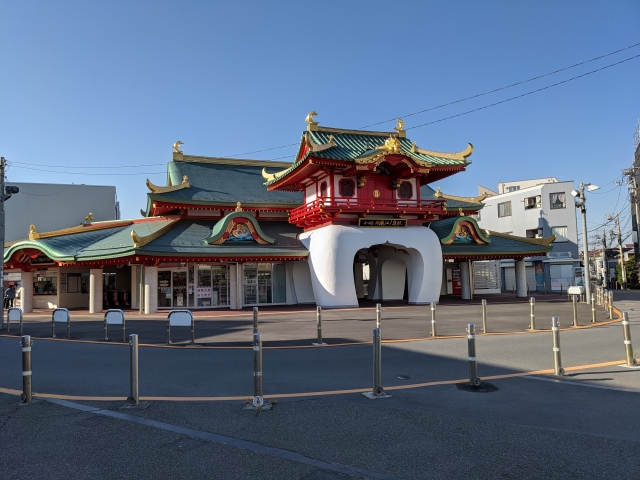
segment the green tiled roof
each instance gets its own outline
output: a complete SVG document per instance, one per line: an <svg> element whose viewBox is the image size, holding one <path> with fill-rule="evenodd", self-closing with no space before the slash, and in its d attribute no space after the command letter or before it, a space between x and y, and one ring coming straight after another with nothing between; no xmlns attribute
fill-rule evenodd
<svg viewBox="0 0 640 480"><path fill-rule="evenodd" d="M458 201L459 200L446 199L446 209L450 211L454 211L462 208L466 211L472 210L476 211L482 209L484 206L484 204L471 203ZM425 185L420 187L420 198L423 200L443 200L443 198L435 196L435 191L429 185Z"/></svg>
<svg viewBox="0 0 640 480"><path fill-rule="evenodd" d="M309 151L275 179L265 183L268 187L294 170L310 156L327 159L349 161L368 156L378 152L375 147L382 146L389 137L381 135L374 135L358 134L350 132L316 131L306 131L302 133L301 145L305 142L304 135L309 134L312 141L319 145L328 144L332 136L335 146L319 152ZM414 152L412 152L412 142L407 138L398 138L403 153L417 160L425 161L437 166L465 166L472 162Z"/></svg>
<svg viewBox="0 0 640 480"><path fill-rule="evenodd" d="M287 207L297 207L303 203L303 192L268 191L263 183L262 170L263 166L233 165L201 162L173 161L168 164L168 175L172 185L179 185L182 181L183 176L187 176L192 187L166 193L148 194L149 204L146 212L154 201L176 202L197 205L212 203L234 205L239 201L244 205L267 205Z"/></svg>

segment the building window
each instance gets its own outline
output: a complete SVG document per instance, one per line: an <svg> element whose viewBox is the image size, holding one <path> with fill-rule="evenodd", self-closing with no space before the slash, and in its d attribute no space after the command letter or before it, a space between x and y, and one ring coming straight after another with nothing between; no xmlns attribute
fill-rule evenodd
<svg viewBox="0 0 640 480"><path fill-rule="evenodd" d="M398 197L402 199L411 199L413 195L413 190L411 182L406 181L402 181L398 189Z"/></svg>
<svg viewBox="0 0 640 480"><path fill-rule="evenodd" d="M526 238L542 238L542 229L536 228L537 229L532 229L526 230Z"/></svg>
<svg viewBox="0 0 640 480"><path fill-rule="evenodd" d="M500 203L498 205L498 216L501 217L511 216L511 201Z"/></svg>
<svg viewBox="0 0 640 480"><path fill-rule="evenodd" d="M556 236L554 243L568 242L569 241L568 236L568 227L566 226L560 226L556 227L551 227L551 233Z"/></svg>
<svg viewBox="0 0 640 480"><path fill-rule="evenodd" d="M353 197L355 189L355 182L350 179L340 179L339 185L340 195L343 197Z"/></svg>
<svg viewBox="0 0 640 480"><path fill-rule="evenodd" d="M327 184L326 182L322 182L320 186L320 196L324 198L328 197L327 196Z"/></svg>
<svg viewBox="0 0 640 480"><path fill-rule="evenodd" d="M537 208L541 208L541 196L539 195L537 196L529 197L524 199L524 206L525 210Z"/></svg>
<svg viewBox="0 0 640 480"><path fill-rule="evenodd" d="M520 190L520 186L511 186L509 187L508 188L508 192L513 192L519 190Z"/></svg>
<svg viewBox="0 0 640 480"><path fill-rule="evenodd" d="M566 195L563 191L558 193L550 193L550 201L551 209L561 209L566 208Z"/></svg>

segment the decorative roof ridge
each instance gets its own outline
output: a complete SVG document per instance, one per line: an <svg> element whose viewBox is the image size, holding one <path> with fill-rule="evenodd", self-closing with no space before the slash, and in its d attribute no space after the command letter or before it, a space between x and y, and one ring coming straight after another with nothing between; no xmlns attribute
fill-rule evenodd
<svg viewBox="0 0 640 480"><path fill-rule="evenodd" d="M174 218L166 225L160 228L156 231L148 235L144 236L140 236L136 233L134 229L131 230L130 235L132 239L135 248L140 248L145 245L158 238L174 227L176 223L180 221L183 217L179 216Z"/></svg>
<svg viewBox="0 0 640 480"><path fill-rule="evenodd" d="M225 165L248 166L255 166L278 167L282 168L291 166L292 162L286 162L262 160L239 159L220 157L209 157L201 156L183 155L183 159L174 159L173 161L177 163L183 162L186 163L197 163L218 164Z"/></svg>
<svg viewBox="0 0 640 480"><path fill-rule="evenodd" d="M344 129L339 128L325 127L317 125L312 127L307 130L309 131L322 132L326 133L339 134L345 134L358 135L371 136L388 137L391 135L396 136L401 138L405 138L406 134L404 130L396 131L370 131L366 130Z"/></svg>
<svg viewBox="0 0 640 480"><path fill-rule="evenodd" d="M311 152L320 152L334 147L337 145L333 136L334 135L330 135L327 143L323 144L319 144L315 143L311 136L308 132L304 132L303 137L305 143Z"/></svg>
<svg viewBox="0 0 640 480"><path fill-rule="evenodd" d="M191 188L187 175L184 175L182 181L179 185L171 186L165 186L163 187L154 185L149 179L146 180L146 184L149 189L152 193L166 193L184 189L187 188Z"/></svg>
<svg viewBox="0 0 640 480"><path fill-rule="evenodd" d="M46 232L36 232L35 225L31 224L28 238L23 240L34 240L60 236L78 233L82 233L91 231L95 231L110 228L115 228L129 225L134 223L133 220L124 220L120 221L117 220L113 221L106 221L80 224L80 225L54 231ZM19 240L10 243L12 244L21 241Z"/></svg>
<svg viewBox="0 0 640 480"><path fill-rule="evenodd" d="M487 193L474 197L468 197L456 196L442 193L439 186L434 194L435 197L440 198L468 203L481 204L483 200L487 197Z"/></svg>
<svg viewBox="0 0 640 480"><path fill-rule="evenodd" d="M256 242L260 244L275 243L275 239L265 234L262 230L256 218L251 215L247 212L242 211L240 205L238 205L239 210L228 214L223 217L213 226L211 236L204 239L204 242L210 244L219 244L224 242L228 238L223 236L228 232L232 220L236 218L243 218L248 220L251 225L249 229ZM257 239L254 234L258 237Z"/></svg>
<svg viewBox="0 0 640 480"><path fill-rule="evenodd" d="M460 152L450 153L438 152L419 148L414 141L411 150L412 152L444 158L452 160L458 160L464 162L468 162L467 157L473 154L473 145L469 142L466 149Z"/></svg>
<svg viewBox="0 0 640 480"><path fill-rule="evenodd" d="M551 244L557 237L554 235L544 238L532 238L524 237L487 230L484 231L488 232L492 236L500 237L502 238L513 239L527 243L544 246L551 246Z"/></svg>
<svg viewBox="0 0 640 480"><path fill-rule="evenodd" d="M441 243L445 245L451 244L454 240L455 236L458 231L459 224L463 222L471 223L473 225L475 232L471 232L478 244L487 244L491 243L490 234L480 228L476 221L472 217L462 216L458 217L450 217L455 219L452 223L451 230L449 234L443 238L440 239ZM441 222L451 221L451 219L445 219ZM437 222L431 222L436 224Z"/></svg>

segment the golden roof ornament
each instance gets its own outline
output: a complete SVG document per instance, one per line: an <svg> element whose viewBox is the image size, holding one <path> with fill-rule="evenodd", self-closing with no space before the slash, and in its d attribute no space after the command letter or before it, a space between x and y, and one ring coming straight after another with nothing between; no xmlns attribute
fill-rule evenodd
<svg viewBox="0 0 640 480"><path fill-rule="evenodd" d="M309 131L313 130L318 126L319 122L316 122L314 118L315 115L319 115L316 113L318 112L312 111L307 116L305 120L307 123L307 130Z"/></svg>
<svg viewBox="0 0 640 480"><path fill-rule="evenodd" d="M84 222L86 224L91 223L93 220L94 219L92 214L91 212L85 217Z"/></svg>
<svg viewBox="0 0 640 480"><path fill-rule="evenodd" d="M464 216L464 213L462 207L460 207L459 210L459 216Z"/></svg>
<svg viewBox="0 0 640 480"><path fill-rule="evenodd" d="M241 206L241 202L238 201L236 204L236 208L235 211L238 212L242 212L243 210Z"/></svg>
<svg viewBox="0 0 640 480"><path fill-rule="evenodd" d="M402 119L398 119L397 121L397 125L394 128L398 134L405 131L404 127L404 123Z"/></svg>
<svg viewBox="0 0 640 480"><path fill-rule="evenodd" d="M443 196L441 190L439 186L438 185L437 190L434 195L435 197L439 198Z"/></svg>
<svg viewBox="0 0 640 480"><path fill-rule="evenodd" d="M391 136L385 141L384 146L384 148L387 152L392 153L400 153L401 149L401 145L399 140L395 137Z"/></svg>
<svg viewBox="0 0 640 480"><path fill-rule="evenodd" d="M172 147L175 152L178 153L183 153L183 150L179 149L180 145L184 145L182 141L178 141L174 143Z"/></svg>
<svg viewBox="0 0 640 480"><path fill-rule="evenodd" d="M41 236L36 232L36 228L34 224L31 224L29 230L29 240L34 240L39 238Z"/></svg>

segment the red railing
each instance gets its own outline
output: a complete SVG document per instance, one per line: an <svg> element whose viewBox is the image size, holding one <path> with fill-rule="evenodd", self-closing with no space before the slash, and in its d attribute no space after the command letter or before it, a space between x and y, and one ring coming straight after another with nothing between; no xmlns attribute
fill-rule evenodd
<svg viewBox="0 0 640 480"><path fill-rule="evenodd" d="M324 212L330 213L340 210L345 213L351 212L356 213L367 211L381 213L396 213L401 210L407 213L420 213L428 211L433 211L444 210L444 200L408 200L404 199L394 200L384 200L373 198L340 198L338 199L321 197L309 203L290 211L290 221L295 223L296 221L315 213Z"/></svg>

